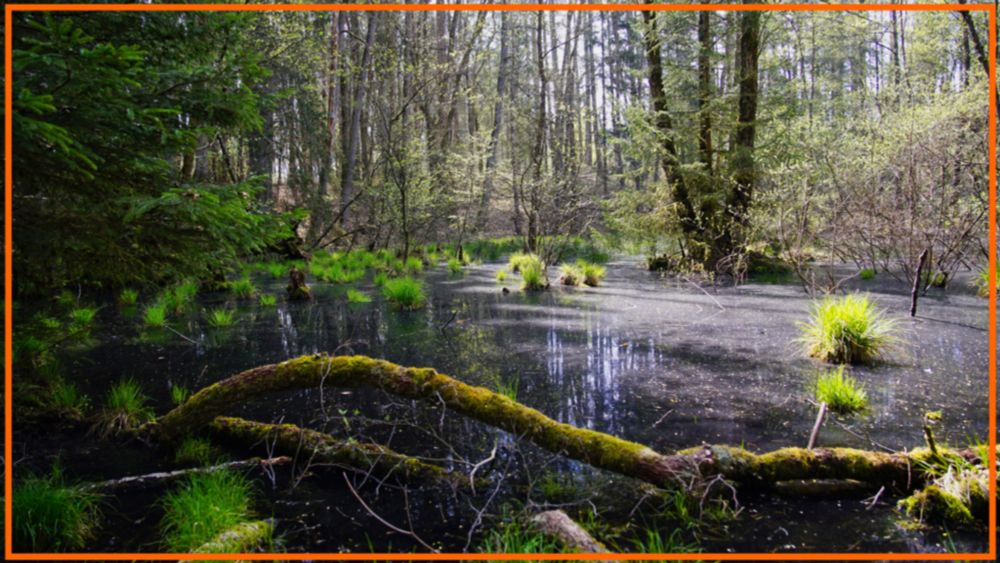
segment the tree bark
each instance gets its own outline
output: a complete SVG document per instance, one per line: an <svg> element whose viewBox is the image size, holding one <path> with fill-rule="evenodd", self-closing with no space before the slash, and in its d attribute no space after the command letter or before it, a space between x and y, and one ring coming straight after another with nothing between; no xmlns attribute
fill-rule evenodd
<svg viewBox="0 0 1000 563"><path fill-rule="evenodd" d="M489 155L486 162L483 191L476 220L477 230L481 230L486 226L493 189L493 177L496 166L500 135L502 126L503 104L506 93L506 76L509 63L509 41L508 14L500 11L500 48L498 73L496 93L497 97L494 106L493 128L491 132L489 147Z"/></svg>
<svg viewBox="0 0 1000 563"><path fill-rule="evenodd" d="M377 14L373 11L368 18L367 35L361 61L361 72L356 84L353 99L351 103L351 120L345 151L341 192L341 211L340 218L345 230L349 230L350 218L349 207L354 200L354 180L358 146L360 142L360 125L372 48L376 28Z"/></svg>
<svg viewBox="0 0 1000 563"><path fill-rule="evenodd" d="M700 157L708 176L712 175L713 168L712 163L712 138L711 133L712 125L709 105L711 100L712 76L711 68L712 48L712 41L710 20L711 12L701 11L698 15L698 37L700 46L698 59L699 79L699 118L700 130L699 141Z"/></svg>

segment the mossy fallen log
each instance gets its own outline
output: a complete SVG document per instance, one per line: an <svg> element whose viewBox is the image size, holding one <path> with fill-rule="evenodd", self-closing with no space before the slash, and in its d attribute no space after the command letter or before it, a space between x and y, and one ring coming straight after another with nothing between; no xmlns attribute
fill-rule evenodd
<svg viewBox="0 0 1000 563"><path fill-rule="evenodd" d="M206 554L241 553L247 553L259 548L268 546L272 540L274 528L273 522L269 520L256 521L241 523L221 533L210 541L195 549L194 553Z"/></svg>
<svg viewBox="0 0 1000 563"><path fill-rule="evenodd" d="M541 533L553 538L570 551L581 553L601 553L608 552L607 548L593 537L562 510L550 510L535 515L531 518L531 522Z"/></svg>
<svg viewBox="0 0 1000 563"><path fill-rule="evenodd" d="M769 485L781 481L820 479L849 479L910 490L924 484L924 470L931 458L929 450L920 449L905 453L885 453L846 448L786 448L762 454L755 454L744 449L726 446L704 446L669 455L660 454L646 446L602 433L557 422L538 411L485 388L468 385L429 368L409 368L363 356L335 357L312 355L251 369L205 388L146 428L152 436L163 441L173 442L207 425L231 406L271 393L319 386L380 389L396 396L442 404L454 412L506 431L549 451L610 471L642 480L661 487L687 486L694 478L721 475L733 481ZM945 450L944 457L960 454Z"/></svg>
<svg viewBox="0 0 1000 563"><path fill-rule="evenodd" d="M230 417L217 417L210 425L210 430L219 438L238 442L248 447L261 443L272 444L276 452L286 455L303 455L318 463L342 465L363 472L373 471L380 476L397 475L405 479L441 481L463 487L469 485L469 478L448 472L442 468L396 452L378 444L350 442L339 440L331 435L289 424L268 424Z"/></svg>

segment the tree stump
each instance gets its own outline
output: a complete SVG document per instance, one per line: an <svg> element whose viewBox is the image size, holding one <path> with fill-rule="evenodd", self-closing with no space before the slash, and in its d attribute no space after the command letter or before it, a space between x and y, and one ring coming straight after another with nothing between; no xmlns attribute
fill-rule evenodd
<svg viewBox="0 0 1000 563"><path fill-rule="evenodd" d="M293 265L289 273L289 278L290 282L287 288L287 296L290 301L311 300L311 291L305 281L305 273Z"/></svg>

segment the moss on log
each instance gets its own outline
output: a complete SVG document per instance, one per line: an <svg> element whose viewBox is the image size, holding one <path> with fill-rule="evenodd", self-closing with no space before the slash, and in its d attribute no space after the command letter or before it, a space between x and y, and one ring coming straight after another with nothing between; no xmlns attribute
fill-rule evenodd
<svg viewBox="0 0 1000 563"><path fill-rule="evenodd" d="M290 456L303 451L316 462L343 465L362 472L373 470L382 476L394 474L410 480L428 480L443 481L460 486L468 486L469 480L463 476L452 474L437 466L423 462L413 457L398 453L384 446L367 443L345 442L327 434L289 424L269 424L228 417L217 417L210 425L211 431L220 438L236 441L248 447L261 443L273 444L276 451Z"/></svg>
<svg viewBox="0 0 1000 563"><path fill-rule="evenodd" d="M274 529L273 523L268 520L256 521L241 523L221 533L210 541L195 549L193 553L245 553L250 552L263 546L267 546L271 543Z"/></svg>
<svg viewBox="0 0 1000 563"><path fill-rule="evenodd" d="M690 484L692 477L722 475L731 480L754 484L771 484L781 481L813 479L850 479L910 490L923 484L924 468L932 455L927 449L893 454L845 448L786 448L758 455L741 448L722 446L707 446L683 451L673 455L660 454L646 446L602 433L557 422L538 411L485 388L468 385L429 368L409 368L363 356L335 357L312 355L251 369L205 388L146 428L157 439L172 443L205 426L231 406L269 393L320 386L376 388L400 397L441 403L454 412L506 431L549 451L569 457L599 468L639 479L661 487ZM945 456L958 454L945 451Z"/></svg>

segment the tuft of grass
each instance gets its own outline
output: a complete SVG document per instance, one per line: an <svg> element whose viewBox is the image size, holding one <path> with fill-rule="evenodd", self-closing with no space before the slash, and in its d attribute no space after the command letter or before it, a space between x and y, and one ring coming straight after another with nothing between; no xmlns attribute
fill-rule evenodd
<svg viewBox="0 0 1000 563"><path fill-rule="evenodd" d="M508 262L508 266L511 272L518 273L521 271L522 266L539 260L536 255L517 252L511 255Z"/></svg>
<svg viewBox="0 0 1000 563"><path fill-rule="evenodd" d="M407 277L388 279L383 286L383 295L400 309L409 310L421 309L425 304L425 298L423 290L423 284L418 280Z"/></svg>
<svg viewBox="0 0 1000 563"><path fill-rule="evenodd" d="M885 316L885 312L877 308L867 295L852 294L840 298L826 297L814 305L809 322L800 323L802 334L799 340L805 347L809 355L827 362L842 364L865 364L872 363L882 358L888 349L896 343L896 321Z"/></svg>
<svg viewBox="0 0 1000 563"><path fill-rule="evenodd" d="M408 273L412 274L416 274L422 272L424 267L423 261L419 258L415 256L410 256L405 260L404 270Z"/></svg>
<svg viewBox="0 0 1000 563"><path fill-rule="evenodd" d="M506 270L505 269L501 269L497 271L496 276L497 281L502 282L506 280L508 274Z"/></svg>
<svg viewBox="0 0 1000 563"><path fill-rule="evenodd" d="M171 400L172 404L178 406L184 403L190 395L190 390L185 387L177 385L172 385L170 389Z"/></svg>
<svg viewBox="0 0 1000 563"><path fill-rule="evenodd" d="M974 279L973 284L976 289L979 296L985 298L989 297L989 292L990 288L989 277L990 272L988 266L979 272ZM1000 290L1000 261L998 261L996 276L997 284L997 289Z"/></svg>
<svg viewBox="0 0 1000 563"><path fill-rule="evenodd" d="M593 287L600 285L606 273L606 268L598 264L592 263L581 259L577 261L577 265L583 276L583 284Z"/></svg>
<svg viewBox="0 0 1000 563"><path fill-rule="evenodd" d="M125 379L120 381L111 388L107 396L94 428L99 437L104 438L135 430L142 424L153 419L153 412L147 405L148 399L142 391L141 386L132 379Z"/></svg>
<svg viewBox="0 0 1000 563"><path fill-rule="evenodd" d="M96 317L98 309L94 307L78 307L71 310L70 315L70 326L72 331L83 331L88 329Z"/></svg>
<svg viewBox="0 0 1000 563"><path fill-rule="evenodd" d="M384 285L389 278L387 273L380 271L375 273L373 277L373 281L374 285L380 287Z"/></svg>
<svg viewBox="0 0 1000 563"><path fill-rule="evenodd" d="M859 271L859 275L860 279L865 280L873 280L876 276L876 271L872 268L865 268Z"/></svg>
<svg viewBox="0 0 1000 563"><path fill-rule="evenodd" d="M455 258L450 258L447 262L447 267L450 273L454 275L461 274L463 270L463 264L459 259Z"/></svg>
<svg viewBox="0 0 1000 563"><path fill-rule="evenodd" d="M639 538L632 541L635 548L635 552L659 554L666 553L693 553L697 552L697 548L684 542L682 534L680 529L675 529L671 531L670 535L664 536L662 532L655 528L646 528L644 534Z"/></svg>
<svg viewBox="0 0 1000 563"><path fill-rule="evenodd" d="M256 288L252 281L248 278L241 278L230 282L229 287L231 293L242 299L248 299L253 297L256 292Z"/></svg>
<svg viewBox="0 0 1000 563"><path fill-rule="evenodd" d="M177 285L173 288L172 292L176 299L178 305L181 307L192 302L198 291L198 285L196 281L187 280Z"/></svg>
<svg viewBox="0 0 1000 563"><path fill-rule="evenodd" d="M219 308L209 311L208 314L207 321L210 326L217 328L228 327L232 325L234 320L234 312L224 308Z"/></svg>
<svg viewBox="0 0 1000 563"><path fill-rule="evenodd" d="M277 297L274 295L266 294L262 294L258 297L260 306L270 307L275 306L277 302Z"/></svg>
<svg viewBox="0 0 1000 563"><path fill-rule="evenodd" d="M158 302L151 305L147 306L143 312L143 321L145 325L152 327L162 327L166 325L167 305L162 302Z"/></svg>
<svg viewBox="0 0 1000 563"><path fill-rule="evenodd" d="M348 302L361 304L371 302L371 298L365 293L353 288L348 289L346 294Z"/></svg>
<svg viewBox="0 0 1000 563"><path fill-rule="evenodd" d="M178 464L185 464L208 465L214 462L218 457L218 451L214 448L209 440L203 438L187 437L178 445L175 451L174 461Z"/></svg>
<svg viewBox="0 0 1000 563"><path fill-rule="evenodd" d="M171 552L191 552L230 528L249 521L250 517L253 490L250 482L243 475L230 471L194 474L177 489L168 493L161 501L165 512L161 525L164 546Z"/></svg>
<svg viewBox="0 0 1000 563"><path fill-rule="evenodd" d="M121 291L119 295L119 302L127 306L131 306L136 304L138 299L139 294L137 290L126 288Z"/></svg>
<svg viewBox="0 0 1000 563"><path fill-rule="evenodd" d="M520 261L518 265L522 278L522 290L534 291L547 289L549 285L545 270L545 264L536 256L530 255L529 259Z"/></svg>
<svg viewBox="0 0 1000 563"><path fill-rule="evenodd" d="M270 274L274 278L279 279L285 277L290 269L289 265L277 262L267 262L262 265L262 269Z"/></svg>
<svg viewBox="0 0 1000 563"><path fill-rule="evenodd" d="M826 403L829 409L838 414L848 415L863 411L867 408L868 404L867 394L863 384L859 383L852 377L845 372L845 366L841 366L837 369L819 374L815 384L815 397L818 402Z"/></svg>
<svg viewBox="0 0 1000 563"><path fill-rule="evenodd" d="M499 380L496 385L497 389L496 392L514 401L518 401L519 379L515 377L512 378Z"/></svg>
<svg viewBox="0 0 1000 563"><path fill-rule="evenodd" d="M28 477L15 485L13 494L12 519L13 548L19 551L42 552L78 551L84 548L100 523L99 499L97 495L66 484L57 466L49 475Z"/></svg>
<svg viewBox="0 0 1000 563"><path fill-rule="evenodd" d="M75 384L67 382L61 379L56 379L48 385L47 407L57 416L77 421L82 420L90 404L89 398L79 392Z"/></svg>
<svg viewBox="0 0 1000 563"><path fill-rule="evenodd" d="M562 552L562 547L559 543L545 535L532 529L518 519L513 519L499 525L486 533L479 547L479 551L485 553L557 553Z"/></svg>
<svg viewBox="0 0 1000 563"><path fill-rule="evenodd" d="M560 284L571 286L580 286L583 282L583 271L577 266L569 264L565 264L560 267L561 276L560 274Z"/></svg>

